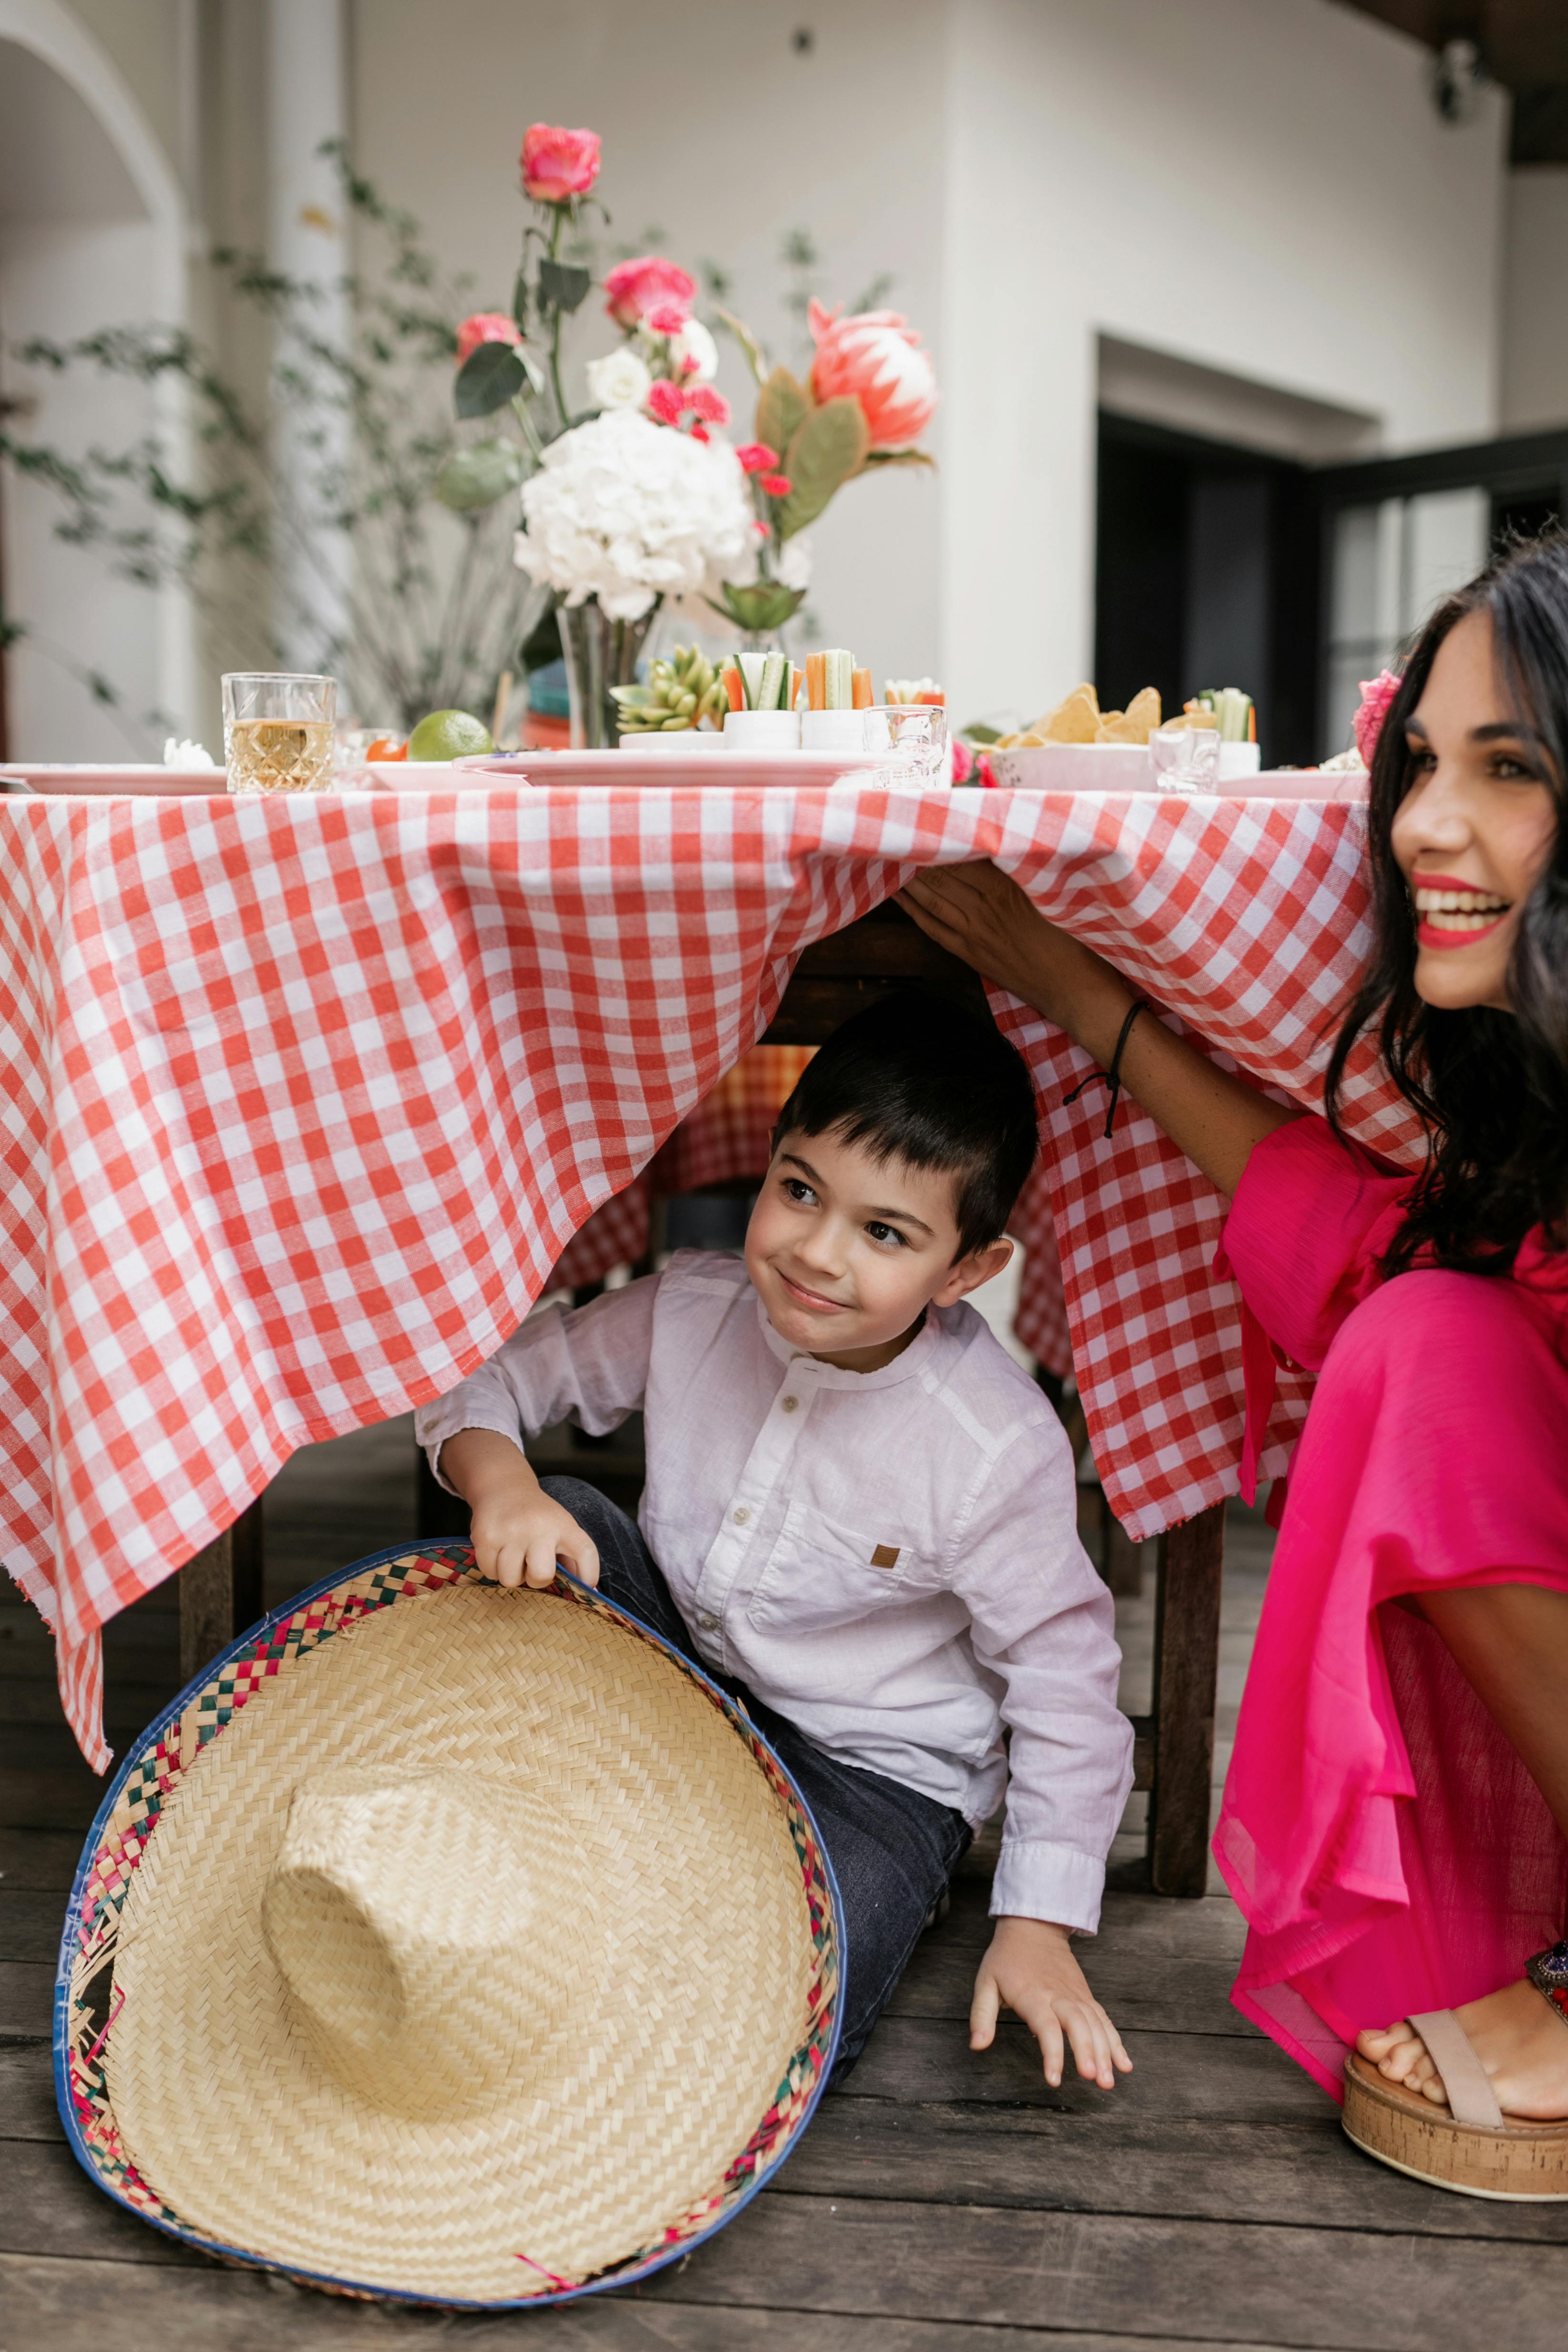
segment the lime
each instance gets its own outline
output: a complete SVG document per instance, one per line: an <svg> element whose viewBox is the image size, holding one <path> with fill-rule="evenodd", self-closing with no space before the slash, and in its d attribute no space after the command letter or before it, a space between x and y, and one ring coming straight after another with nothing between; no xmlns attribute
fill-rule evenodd
<svg viewBox="0 0 1568 2352"><path fill-rule="evenodd" d="M429 714L416 725L408 740L406 756L410 761L444 761L493 751L492 738L482 721L466 710L450 708Z"/></svg>

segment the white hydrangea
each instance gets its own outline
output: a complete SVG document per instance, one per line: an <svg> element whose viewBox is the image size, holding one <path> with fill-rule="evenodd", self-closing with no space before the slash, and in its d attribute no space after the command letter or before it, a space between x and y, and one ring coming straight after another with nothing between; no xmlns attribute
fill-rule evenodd
<svg viewBox="0 0 1568 2352"><path fill-rule="evenodd" d="M521 494L525 528L516 537L515 560L535 581L553 588L572 607L595 596L608 618L632 620L645 614L660 597L676 598L697 588L714 566L721 571L740 562L751 536L752 511L734 450L721 441L704 444L629 409L612 409L552 442Z"/></svg>
<svg viewBox="0 0 1568 2352"><path fill-rule="evenodd" d="M624 345L587 364L586 374L591 398L602 410L624 408L642 409L653 383L650 371L641 357L628 346Z"/></svg>

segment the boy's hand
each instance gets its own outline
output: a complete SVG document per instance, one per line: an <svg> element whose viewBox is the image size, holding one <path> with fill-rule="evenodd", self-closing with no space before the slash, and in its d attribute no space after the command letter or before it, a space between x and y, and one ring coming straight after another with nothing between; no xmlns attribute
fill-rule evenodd
<svg viewBox="0 0 1568 2352"><path fill-rule="evenodd" d="M977 1972L970 2016L970 2047L978 2051L992 2045L999 2006L1012 2009L1034 2033L1043 2054L1046 2079L1052 2087L1060 2086L1064 2063L1064 2042L1070 2045L1081 2076L1108 2091L1114 2087L1113 2068L1123 2073L1132 2072L1132 2063L1108 2014L1093 1997L1071 1950L1067 1929L1053 1924L1018 1916L998 1918L993 1937Z"/></svg>
<svg viewBox="0 0 1568 2352"><path fill-rule="evenodd" d="M554 1580L558 1559L586 1585L597 1585L600 1567L596 1546L568 1511L543 1492L532 1469L515 1444L493 1431L471 1429L457 1433L441 1450L441 1468L445 1477L472 1507L471 1535L479 1572L507 1587L546 1587Z"/></svg>

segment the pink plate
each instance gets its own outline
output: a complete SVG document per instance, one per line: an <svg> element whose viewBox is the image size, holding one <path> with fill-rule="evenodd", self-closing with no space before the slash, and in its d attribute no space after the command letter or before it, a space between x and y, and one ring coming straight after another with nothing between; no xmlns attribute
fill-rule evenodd
<svg viewBox="0 0 1568 2352"><path fill-rule="evenodd" d="M51 795L150 795L171 796L226 794L226 779L224 768L177 770L152 763L92 764L57 763L37 764L0 761L0 790Z"/></svg>

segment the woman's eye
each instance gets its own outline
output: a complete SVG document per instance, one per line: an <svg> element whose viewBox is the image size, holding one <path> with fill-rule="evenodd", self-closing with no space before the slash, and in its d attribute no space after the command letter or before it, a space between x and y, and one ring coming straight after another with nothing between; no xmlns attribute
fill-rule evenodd
<svg viewBox="0 0 1568 2352"><path fill-rule="evenodd" d="M1503 781L1535 781L1534 772L1525 763L1512 754L1500 753L1492 762L1492 774L1498 779Z"/></svg>
<svg viewBox="0 0 1568 2352"><path fill-rule="evenodd" d="M881 1221L869 1221L864 1230L873 1240L882 1245L892 1244L898 1247L907 1246L906 1237L896 1229Z"/></svg>

